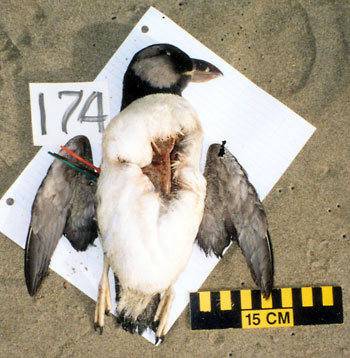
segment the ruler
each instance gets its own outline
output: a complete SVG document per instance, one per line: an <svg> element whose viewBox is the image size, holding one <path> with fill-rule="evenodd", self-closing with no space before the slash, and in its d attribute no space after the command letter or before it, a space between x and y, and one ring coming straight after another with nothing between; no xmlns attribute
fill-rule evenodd
<svg viewBox="0 0 350 358"><path fill-rule="evenodd" d="M337 286L323 286L319 287L312 287L290 288L273 289L269 298L265 300L259 290L236 290L232 291L226 290L216 292L206 291L191 293L190 298L191 327L193 330L210 329L247 328L285 327L303 325L336 324L343 324L342 288Z"/></svg>

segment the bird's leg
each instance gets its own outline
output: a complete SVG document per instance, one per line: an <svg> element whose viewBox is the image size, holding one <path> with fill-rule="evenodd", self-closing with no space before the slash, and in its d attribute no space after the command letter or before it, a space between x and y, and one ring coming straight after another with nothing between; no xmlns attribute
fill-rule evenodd
<svg viewBox="0 0 350 358"><path fill-rule="evenodd" d="M101 280L99 285L98 296L95 309L94 321L94 325L95 331L98 327L102 335L104 324L104 315L109 313L111 309L111 298L109 285L108 274L109 267L108 259L104 255L104 266Z"/></svg>
<svg viewBox="0 0 350 358"><path fill-rule="evenodd" d="M166 291L159 304L154 318L154 322L159 320L159 324L156 333L156 341L163 340L164 336L165 336L169 318L172 305L175 297L173 288L171 285Z"/></svg>

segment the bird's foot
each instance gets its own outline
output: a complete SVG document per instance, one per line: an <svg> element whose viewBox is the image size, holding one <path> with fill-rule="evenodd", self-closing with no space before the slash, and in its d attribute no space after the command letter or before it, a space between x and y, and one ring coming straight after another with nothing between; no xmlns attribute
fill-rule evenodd
<svg viewBox="0 0 350 358"><path fill-rule="evenodd" d="M164 336L162 337L157 337L156 335L155 344L157 346L162 343L164 342Z"/></svg>
<svg viewBox="0 0 350 358"><path fill-rule="evenodd" d="M154 318L155 322L159 321L159 324L156 333L156 344L160 343L164 341L165 334L167 333L167 327L171 309L175 297L172 286L167 289L158 306L156 314Z"/></svg>
<svg viewBox="0 0 350 358"><path fill-rule="evenodd" d="M104 322L105 318L105 314L108 315L112 307L111 302L111 298L108 277L108 272L109 266L105 261L103 273L99 286L98 297L96 303L94 319L94 327L95 331L99 329L101 335L103 332Z"/></svg>

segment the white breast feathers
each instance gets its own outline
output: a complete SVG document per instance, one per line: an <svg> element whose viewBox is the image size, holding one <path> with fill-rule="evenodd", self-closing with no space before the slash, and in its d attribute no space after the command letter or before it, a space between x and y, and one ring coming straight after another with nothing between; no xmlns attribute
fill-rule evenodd
<svg viewBox="0 0 350 358"><path fill-rule="evenodd" d="M196 114L191 105L180 96L165 94L148 95L134 102L113 119L104 133L101 172L97 191L98 203L97 214L102 243L105 253L114 272L118 277L121 285L150 294L164 291L176 280L188 261L199 226L202 219L206 187L206 182L199 168L202 140L202 130ZM176 191L167 199L163 198L155 189L152 183L140 169L152 163L152 143L161 140L166 140L172 137L181 137L180 153L173 172L177 182Z"/></svg>

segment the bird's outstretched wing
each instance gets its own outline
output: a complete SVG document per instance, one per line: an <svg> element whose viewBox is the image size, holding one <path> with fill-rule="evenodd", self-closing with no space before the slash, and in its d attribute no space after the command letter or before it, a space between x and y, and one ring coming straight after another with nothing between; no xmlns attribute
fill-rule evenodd
<svg viewBox="0 0 350 358"><path fill-rule="evenodd" d="M224 144L212 144L208 151L204 175L207 181L207 193L204 214L197 237L198 244L207 255L212 252L217 256L221 256L224 249L233 239L237 239L251 271L253 279L260 287L264 297L268 297L271 291L273 278L272 255L265 212L254 188L248 180L247 175L234 156L225 148Z"/></svg>
<svg viewBox="0 0 350 358"><path fill-rule="evenodd" d="M76 250L85 250L94 240L97 236L97 226L95 218L95 198L96 184L84 175L59 160L55 159L48 171L46 176L40 186L32 207L32 215L25 248L25 265L24 269L27 288L30 295L35 294L42 280L46 276L52 255L62 234L66 236ZM83 136L78 136L71 139L65 146L70 150L86 160L92 163L92 156L90 144L87 138ZM84 166L75 159L69 158L70 162L77 164L81 167ZM58 155L68 159L68 154L62 150Z"/></svg>

